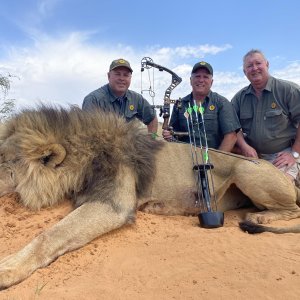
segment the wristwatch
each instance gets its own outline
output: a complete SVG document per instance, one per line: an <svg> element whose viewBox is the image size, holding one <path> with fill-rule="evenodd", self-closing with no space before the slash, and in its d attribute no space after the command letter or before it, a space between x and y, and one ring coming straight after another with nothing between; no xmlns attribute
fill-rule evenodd
<svg viewBox="0 0 300 300"><path fill-rule="evenodd" d="M292 151L292 154L295 159L298 159L300 156L300 154L298 152L294 151Z"/></svg>

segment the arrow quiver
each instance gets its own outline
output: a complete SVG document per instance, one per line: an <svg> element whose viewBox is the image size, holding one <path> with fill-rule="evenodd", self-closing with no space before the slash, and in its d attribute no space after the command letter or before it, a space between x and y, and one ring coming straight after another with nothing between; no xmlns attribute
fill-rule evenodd
<svg viewBox="0 0 300 300"><path fill-rule="evenodd" d="M200 206L199 221L202 227L211 228L223 226L224 218L224 214L217 211L217 203L214 188L213 176L212 171L214 167L209 158L207 139L203 115L204 111L200 101L200 106L197 105L195 99L192 107L189 103L189 106L184 114L186 118L189 136L191 153L193 164L193 168L197 187L198 199L195 204ZM199 118L198 114L201 116L201 120L204 139L205 144L203 146L199 123ZM190 127L190 120L193 125L193 110L196 121L197 127L195 130L194 126ZM199 141L198 146L196 140L196 130L198 131ZM211 189L213 192L213 201L211 201ZM210 182L212 186L210 190Z"/></svg>

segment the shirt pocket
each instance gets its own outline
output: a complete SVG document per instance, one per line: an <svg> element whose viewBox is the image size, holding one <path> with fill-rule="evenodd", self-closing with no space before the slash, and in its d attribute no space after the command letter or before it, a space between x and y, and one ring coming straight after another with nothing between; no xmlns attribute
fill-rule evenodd
<svg viewBox="0 0 300 300"><path fill-rule="evenodd" d="M134 119L135 116L138 117L137 115L138 113L136 108L129 107L131 108L126 108L125 115L127 121L129 121L133 119Z"/></svg>
<svg viewBox="0 0 300 300"><path fill-rule="evenodd" d="M273 109L265 112L265 121L266 127L272 134L272 135L276 136L276 134L284 129L288 126L288 122L289 122L287 115L284 113L282 109Z"/></svg>
<svg viewBox="0 0 300 300"><path fill-rule="evenodd" d="M204 114L204 122L205 128L208 133L218 133L219 126L218 125L218 115L216 114Z"/></svg>
<svg viewBox="0 0 300 300"><path fill-rule="evenodd" d="M240 121L243 132L245 135L249 135L252 126L253 118L253 113L251 112L245 111L247 112L241 112L240 115Z"/></svg>

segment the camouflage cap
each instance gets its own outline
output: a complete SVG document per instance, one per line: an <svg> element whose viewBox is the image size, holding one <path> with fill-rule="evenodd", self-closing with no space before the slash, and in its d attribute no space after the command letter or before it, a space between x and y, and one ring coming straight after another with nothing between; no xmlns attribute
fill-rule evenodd
<svg viewBox="0 0 300 300"><path fill-rule="evenodd" d="M212 66L208 63L203 61L196 63L193 68L192 70L192 74L196 72L197 70L201 68L205 68L209 73L209 74L213 75L213 70Z"/></svg>
<svg viewBox="0 0 300 300"><path fill-rule="evenodd" d="M128 61L124 59L120 58L121 59L117 59L113 61L112 62L110 66L109 71L110 71L116 68L120 67L124 67L130 70L130 72L134 72L133 71Z"/></svg>

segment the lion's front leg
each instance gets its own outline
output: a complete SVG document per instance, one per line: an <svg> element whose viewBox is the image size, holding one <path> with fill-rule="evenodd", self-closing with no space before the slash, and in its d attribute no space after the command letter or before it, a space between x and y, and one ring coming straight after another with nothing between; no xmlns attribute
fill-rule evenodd
<svg viewBox="0 0 300 300"><path fill-rule="evenodd" d="M0 289L6 288L23 280L37 269L48 265L61 255L69 251L74 250L83 246L97 237L103 234L120 227L134 219L136 206L135 180L133 175L129 169L121 169L116 179L117 187L113 194L113 199L108 199L104 202L101 202L101 195L98 196L99 200L85 203L76 209L54 226L41 234L21 250L15 254L9 256L0 261Z"/></svg>
<svg viewBox="0 0 300 300"><path fill-rule="evenodd" d="M38 268L45 267L61 255L69 251L82 247L100 235L120 227L128 221L134 213L134 210L116 212L112 206L98 202L93 202L84 204L80 207L72 212L53 227L42 233L20 251L3 259L0 263L0 288L6 288L19 282L26 278Z"/></svg>

